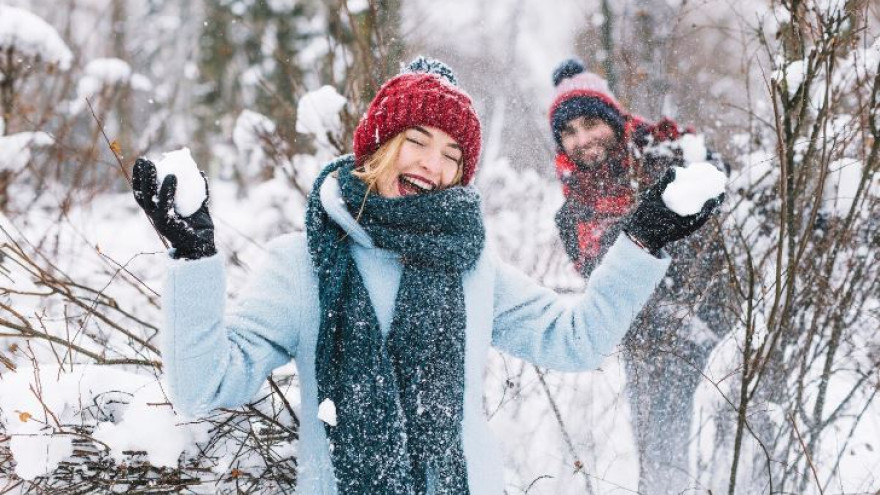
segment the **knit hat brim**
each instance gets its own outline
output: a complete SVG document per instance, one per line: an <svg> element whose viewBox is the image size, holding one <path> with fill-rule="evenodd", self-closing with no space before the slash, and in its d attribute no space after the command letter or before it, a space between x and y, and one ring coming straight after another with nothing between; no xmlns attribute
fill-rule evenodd
<svg viewBox="0 0 880 495"><path fill-rule="evenodd" d="M575 118L582 117L600 118L612 128L618 141L623 140L626 118L616 104L605 97L601 93L589 91L573 91L559 96L551 108L550 117L553 136L557 145L561 150L561 132L566 123Z"/></svg>

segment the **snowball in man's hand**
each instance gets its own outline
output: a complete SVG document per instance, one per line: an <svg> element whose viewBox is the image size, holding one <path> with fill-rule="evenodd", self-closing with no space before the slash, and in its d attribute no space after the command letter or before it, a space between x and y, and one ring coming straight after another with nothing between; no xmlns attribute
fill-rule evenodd
<svg viewBox="0 0 880 495"><path fill-rule="evenodd" d="M185 147L181 149L163 154L163 158L155 164L156 168L158 185L161 186L166 176L173 174L177 179L177 186L174 201L174 206L177 213L183 217L188 217L198 210L206 198L206 188L204 180L200 173L198 168L191 155L189 148Z"/></svg>
<svg viewBox="0 0 880 495"><path fill-rule="evenodd" d="M705 202L722 194L725 189L726 175L708 162L690 163L687 168L675 167L675 180L668 185L662 195L662 199L668 208L680 216L694 215L700 212Z"/></svg>

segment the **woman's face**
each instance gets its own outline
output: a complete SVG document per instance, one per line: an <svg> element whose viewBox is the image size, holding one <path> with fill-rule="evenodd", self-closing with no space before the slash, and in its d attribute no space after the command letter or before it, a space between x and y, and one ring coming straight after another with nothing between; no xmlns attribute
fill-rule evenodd
<svg viewBox="0 0 880 495"><path fill-rule="evenodd" d="M424 193L453 186L457 180L462 159L462 149L446 132L433 127L417 126L403 131L405 139L399 151L395 165L385 174L376 181L377 193L384 197L392 198Z"/></svg>

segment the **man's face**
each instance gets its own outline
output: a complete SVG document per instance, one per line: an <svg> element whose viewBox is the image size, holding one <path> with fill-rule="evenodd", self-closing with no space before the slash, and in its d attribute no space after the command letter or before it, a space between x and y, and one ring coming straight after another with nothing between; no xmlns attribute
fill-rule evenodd
<svg viewBox="0 0 880 495"><path fill-rule="evenodd" d="M585 170L592 171L598 171L618 144L613 128L602 119L593 117L578 117L568 121L562 128L560 133L562 147L567 156L577 165Z"/></svg>

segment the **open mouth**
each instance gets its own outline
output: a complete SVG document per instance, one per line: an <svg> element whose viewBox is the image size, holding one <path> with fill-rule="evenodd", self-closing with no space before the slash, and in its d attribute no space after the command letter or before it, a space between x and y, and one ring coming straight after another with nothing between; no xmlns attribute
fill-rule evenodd
<svg viewBox="0 0 880 495"><path fill-rule="evenodd" d="M411 174L401 174L398 178L398 186L400 195L404 196L416 194L421 194L433 191L438 187L434 183L422 177Z"/></svg>

